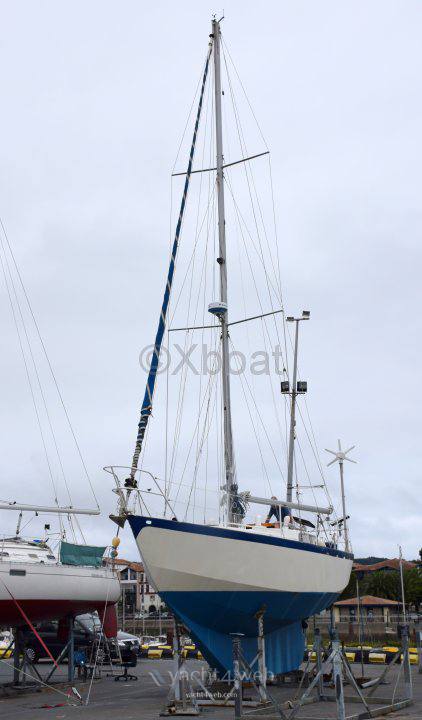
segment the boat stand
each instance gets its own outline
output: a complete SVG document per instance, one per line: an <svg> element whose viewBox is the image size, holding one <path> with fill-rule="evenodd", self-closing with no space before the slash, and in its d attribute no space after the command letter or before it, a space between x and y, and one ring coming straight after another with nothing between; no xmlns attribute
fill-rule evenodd
<svg viewBox="0 0 422 720"><path fill-rule="evenodd" d="M240 701L243 707L262 709L268 707L270 703L267 685L267 672L265 656L264 617L265 611L265 605L255 616L258 622L257 653L250 666L243 655L241 645L242 634L236 633L231 634L234 677L228 679L233 681L231 688L227 688L227 681L206 686L200 679L195 678L200 690L200 696L197 695L196 700L198 707L235 707ZM244 680L255 688L258 697L255 699L243 697L243 684ZM257 663L259 671L255 672L251 667ZM238 676L236 683L236 672Z"/></svg>
<svg viewBox="0 0 422 720"><path fill-rule="evenodd" d="M175 670L165 708L160 712L160 716L177 715L194 716L198 715L200 711L194 690L191 684L188 671L185 666L186 663L182 653L182 649L180 641L180 628L176 619L174 619L174 626L173 645Z"/></svg>
<svg viewBox="0 0 422 720"><path fill-rule="evenodd" d="M418 673L422 675L422 632L419 628L416 631L416 639L418 655Z"/></svg>
<svg viewBox="0 0 422 720"><path fill-rule="evenodd" d="M279 704L268 694L269 699L275 711L268 712L269 707L253 712L244 712L242 704L242 690L240 668L240 662L234 663L236 692L235 697L235 720L280 720L295 720L304 705L311 703L335 702L337 707L336 720L364 720L393 713L413 704L413 694L409 653L409 628L404 624L401 628L401 648L379 676L359 686L342 648L337 632L334 628L331 633L331 650L326 661L323 661L323 651L320 634L316 632L313 650L316 654L316 660L311 672L315 674L313 680L299 698L305 678L309 678L310 659L309 659L294 699ZM384 681L392 667L403 657L399 672L404 674L405 695L403 699L395 700L395 690L392 698L374 697L375 691ZM364 708L357 713L346 715L346 703L360 703ZM331 674L335 693L328 693L324 686L324 676ZM241 658L240 638L233 643L235 657ZM344 686L346 679L350 684L356 695L345 695ZM312 718L301 715L299 720L316 720L315 713ZM323 716L318 720L330 720Z"/></svg>
<svg viewBox="0 0 422 720"><path fill-rule="evenodd" d="M13 679L12 686L16 689L28 690L33 688L37 689L42 685L48 684L56 671L59 664L66 656L68 659L68 682L73 683L75 678L74 637L74 620L70 617L68 640L65 646L55 660L55 663L45 678L41 675L36 666L27 656L24 635L21 628L19 627L13 629L13 640L10 644L8 649L13 648Z"/></svg>
<svg viewBox="0 0 422 720"><path fill-rule="evenodd" d="M234 684L231 692L234 702L234 714L235 720L242 720L242 718L251 718L274 717L287 720L287 716L279 704L269 691L266 685L267 679L267 673L265 661L265 641L263 631L263 619L264 611L257 614L258 624L258 651L257 655L258 665L258 673L256 674L243 655L241 644L242 634L232 634ZM243 683L245 678L255 687L260 699L259 703L244 700L243 693ZM254 706L255 710L244 711L245 706ZM274 716L267 712L271 710L275 711Z"/></svg>
<svg viewBox="0 0 422 720"><path fill-rule="evenodd" d="M42 680L41 676L37 669L28 659L25 650L25 645L21 629L18 627L13 629L13 639L8 649L13 648L13 681L11 684L14 689L20 689L24 690L33 689L38 689L39 685Z"/></svg>

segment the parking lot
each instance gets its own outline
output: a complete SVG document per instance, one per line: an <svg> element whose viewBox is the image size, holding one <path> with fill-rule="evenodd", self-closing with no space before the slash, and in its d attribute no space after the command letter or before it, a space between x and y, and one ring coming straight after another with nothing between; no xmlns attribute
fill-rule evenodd
<svg viewBox="0 0 422 720"><path fill-rule="evenodd" d="M152 660L142 659L133 671L138 676L138 681L122 682L115 682L114 677L104 674L102 679L75 684L82 697L82 704L74 695L68 700L67 665L61 666L55 682L64 680L53 689L46 688L39 692L20 692L6 698L4 689L0 698L0 718L28 720L82 718L89 720L117 720L156 719L166 703L174 665L171 660ZM422 675L418 675L417 668L412 667L415 700L415 704L391 716L397 718L422 719ZM317 705L308 705L299 713L298 718L336 718L335 703L324 703ZM234 717L234 708L207 707L200 713L212 720L228 720ZM293 696L295 687L272 687L271 692L278 702L284 702ZM0 675L0 683L6 683L12 679L12 668L11 661L1 662ZM393 668L389 684L381 687L381 694L385 697L391 697L397 676L398 668ZM190 660L187 664L188 670L197 672L206 669L206 664L200 661ZM381 668L367 666L364 672L372 678L381 672ZM347 706L348 711L357 712L360 706L355 704ZM44 674L48 666L45 662L38 667ZM397 697L402 693L401 681L396 688ZM117 674L119 669L112 671Z"/></svg>

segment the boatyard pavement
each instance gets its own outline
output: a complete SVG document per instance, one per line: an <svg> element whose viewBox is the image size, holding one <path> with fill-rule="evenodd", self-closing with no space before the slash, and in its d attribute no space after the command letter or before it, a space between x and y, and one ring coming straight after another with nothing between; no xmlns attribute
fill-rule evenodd
<svg viewBox="0 0 422 720"><path fill-rule="evenodd" d="M59 679L64 681L56 690L45 689L41 692L21 692L17 695L6 696L6 690L0 690L0 717L9 720L94 720L156 720L166 701L173 665L172 660L141 660L134 672L138 677L137 681L123 681L115 682L114 677L103 675L102 679L93 681L90 692L90 682L78 683L77 687L85 704L69 704L65 694L70 686L65 682L67 670L66 665L61 666ZM397 719L422 720L422 675L417 673L417 667L412 667L415 704L388 717ZM325 703L317 705L308 705L302 709L297 718L327 719L336 717L335 703ZM208 708L200 712L205 720L233 720L234 708ZM278 701L283 702L291 698L294 693L294 687L272 687L271 692ZM392 697L397 676L397 669L393 668L390 678L390 684L381 686L381 694L385 697ZM5 683L11 680L11 663L2 661L0 668L0 683ZM365 666L365 674L370 677L381 673L382 667ZM353 714L361 710L361 706L356 704L346 706L346 714ZM197 670L205 665L197 661L188 661L189 670ZM42 664L37 667L46 675L49 669L47 665ZM403 690L399 681L395 695L400 696ZM354 669L358 675L357 665ZM86 704L89 692L89 702Z"/></svg>

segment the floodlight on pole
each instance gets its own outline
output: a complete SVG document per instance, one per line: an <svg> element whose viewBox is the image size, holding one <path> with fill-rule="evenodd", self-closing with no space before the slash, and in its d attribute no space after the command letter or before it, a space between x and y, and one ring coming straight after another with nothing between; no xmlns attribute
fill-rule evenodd
<svg viewBox="0 0 422 720"><path fill-rule="evenodd" d="M295 439L295 421L296 399L298 394L306 393L307 389L307 385L305 381L297 382L298 347L299 327L300 321L310 319L310 310L303 310L301 317L286 316L286 322L295 322L294 362L293 365L293 377L291 393L291 406L288 463L286 501L292 502L293 488L294 441ZM281 385L281 391L286 394L289 393L289 388L285 381Z"/></svg>

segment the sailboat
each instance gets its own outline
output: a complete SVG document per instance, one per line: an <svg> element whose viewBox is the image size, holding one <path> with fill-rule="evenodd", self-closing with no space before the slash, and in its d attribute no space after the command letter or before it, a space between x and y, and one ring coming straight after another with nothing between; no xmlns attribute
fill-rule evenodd
<svg viewBox="0 0 422 720"><path fill-rule="evenodd" d="M35 411L46 467L46 474L50 476L54 493L54 505L44 505L19 502L21 498L0 502L0 509L3 519L3 529L7 526L6 516L17 512L16 532L0 537L0 628L16 628L46 620L64 620L88 612L98 611L106 626L106 633L111 637L116 635L117 621L114 607L120 596L120 584L109 557L103 557L108 548L87 545L78 521L79 516L99 516L101 511L96 500L96 507L88 508L74 506L64 470L64 462L48 405L45 387L41 380L42 375L33 337L38 339L40 349L58 394L59 404L63 409L81 459L80 451L30 303L12 247L2 222L0 220L0 260L26 376ZM60 504L58 496L57 468L65 481L69 500L68 504ZM24 492L28 500L29 490L40 493L40 484L32 479L32 485L19 477L18 492ZM41 517L48 520L39 538L39 527L34 527ZM87 471L85 483L91 485ZM48 443L54 448L51 454ZM3 452L4 462L7 448Z"/></svg>
<svg viewBox="0 0 422 720"><path fill-rule="evenodd" d="M114 637L117 630L114 607L120 596L119 582L111 565L103 565L102 556L107 548L60 542L59 554L53 551L47 541L30 538L23 538L17 533L15 537L3 538L0 547L0 628L18 627L47 620L61 620L97 610L104 623L107 636ZM63 513L69 515L94 513L83 509L34 506L2 503L0 509L52 514Z"/></svg>
<svg viewBox="0 0 422 720"><path fill-rule="evenodd" d="M292 381L285 377L281 384L281 391L288 403L290 418L288 437L287 488L285 499L255 495L239 488L240 474L235 464L229 348L232 325L228 311L228 269L226 243L225 189L227 168L238 163L249 163L265 152L228 163L223 152L223 131L221 68L222 43L220 21L214 18L200 90L192 142L171 255L163 302L141 412L133 458L126 477L124 467L111 466L106 469L113 474L119 509L111 517L121 528L127 520L136 540L149 580L178 619L185 624L211 666L223 673L232 667L232 633L241 633L244 653L250 660L256 655L260 621L263 628L267 669L276 674L299 668L304 652L304 623L307 618L328 608L337 598L349 581L353 558L347 528L347 516L333 521L334 512L332 504L304 503L295 478L296 412L298 396L306 390L306 384L298 378L298 332L300 323L311 316L307 310L298 317L285 317L283 308L245 318L238 322L254 321L276 313L295 327L294 359ZM208 303L213 325L197 324L182 329L192 332L208 327L217 337L221 360L219 378L221 390L223 483L220 488L222 512L217 520L205 517L201 523L182 517L176 508L181 482L177 491L167 477L162 481L139 464L150 418L173 285L176 259L192 174L200 172L215 174L216 213L218 217L218 270L219 300ZM213 65L213 94L215 156L210 168L192 169L210 66ZM264 507L276 521L248 515L250 506ZM164 510L160 514L149 509L155 498L162 496ZM207 434L213 424L207 409ZM314 522L303 517L302 513L313 513ZM194 484L188 494L197 493L199 488ZM197 444L198 457L202 448L201 439Z"/></svg>

